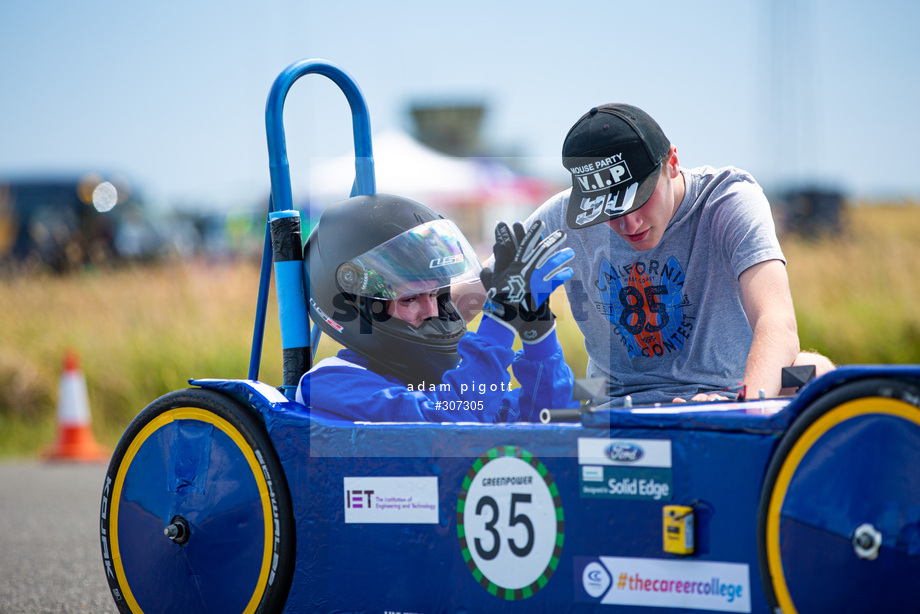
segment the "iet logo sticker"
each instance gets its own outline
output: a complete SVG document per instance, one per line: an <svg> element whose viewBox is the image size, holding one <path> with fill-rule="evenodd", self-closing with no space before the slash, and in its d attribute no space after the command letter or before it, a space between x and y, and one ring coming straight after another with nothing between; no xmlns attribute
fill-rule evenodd
<svg viewBox="0 0 920 614"><path fill-rule="evenodd" d="M434 476L394 477L347 477L343 477L344 510L345 523L410 524L437 524L439 520L438 478Z"/></svg>

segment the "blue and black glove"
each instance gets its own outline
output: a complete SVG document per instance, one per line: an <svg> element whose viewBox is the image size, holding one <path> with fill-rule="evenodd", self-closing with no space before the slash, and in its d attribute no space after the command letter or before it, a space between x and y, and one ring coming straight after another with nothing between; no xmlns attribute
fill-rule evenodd
<svg viewBox="0 0 920 614"><path fill-rule="evenodd" d="M573 268L562 266L575 256L572 248L558 249L565 239L565 233L561 230L554 231L547 238L542 237L543 221L535 221L526 232L522 224L516 222L512 228L502 221L495 228L494 262L492 268L483 268L480 277L486 292L484 312L517 332L524 343L538 343L554 328L554 316L550 310L548 298L553 291L573 275Z"/></svg>

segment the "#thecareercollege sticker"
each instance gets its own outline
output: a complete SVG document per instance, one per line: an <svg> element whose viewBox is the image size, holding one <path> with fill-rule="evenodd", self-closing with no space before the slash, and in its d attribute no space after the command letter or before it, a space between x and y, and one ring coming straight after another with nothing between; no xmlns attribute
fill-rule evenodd
<svg viewBox="0 0 920 614"><path fill-rule="evenodd" d="M630 605L747 613L751 612L751 587L749 566L745 563L604 556L596 557L574 557L576 579L580 578L584 593L575 595L577 600L610 605Z"/></svg>
<svg viewBox="0 0 920 614"><path fill-rule="evenodd" d="M491 594L506 600L526 599L545 586L558 565L564 538L564 517L558 490L545 466L527 451L515 446L502 446L490 450L476 460L464 479L457 506L457 529L462 555L475 579Z"/></svg>

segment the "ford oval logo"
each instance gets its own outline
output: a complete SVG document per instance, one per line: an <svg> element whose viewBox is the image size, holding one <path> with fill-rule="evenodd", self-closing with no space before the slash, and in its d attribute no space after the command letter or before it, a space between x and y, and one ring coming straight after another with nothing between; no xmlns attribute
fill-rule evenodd
<svg viewBox="0 0 920 614"><path fill-rule="evenodd" d="M644 457L644 452L642 448L636 444L626 443L615 443L608 446L605 450L606 455L611 461L631 463L637 461Z"/></svg>

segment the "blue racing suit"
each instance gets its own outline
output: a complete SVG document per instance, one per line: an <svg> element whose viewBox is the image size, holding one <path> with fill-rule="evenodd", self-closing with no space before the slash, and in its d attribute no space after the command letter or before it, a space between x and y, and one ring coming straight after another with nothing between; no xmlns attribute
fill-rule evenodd
<svg viewBox="0 0 920 614"><path fill-rule="evenodd" d="M351 350L343 349L336 356L322 360L301 378L296 394L296 401L310 407L313 415L358 421L391 422L506 422L525 421L538 422L540 409L547 408L579 407L573 399L573 372L566 363L554 329L537 343L524 344L524 349L513 353L514 332L484 313L478 331L464 334L457 346L461 361L457 367L446 372L440 383L405 384L396 377L376 373L368 368L369 361ZM520 386L512 390L508 369L510 364Z"/></svg>

